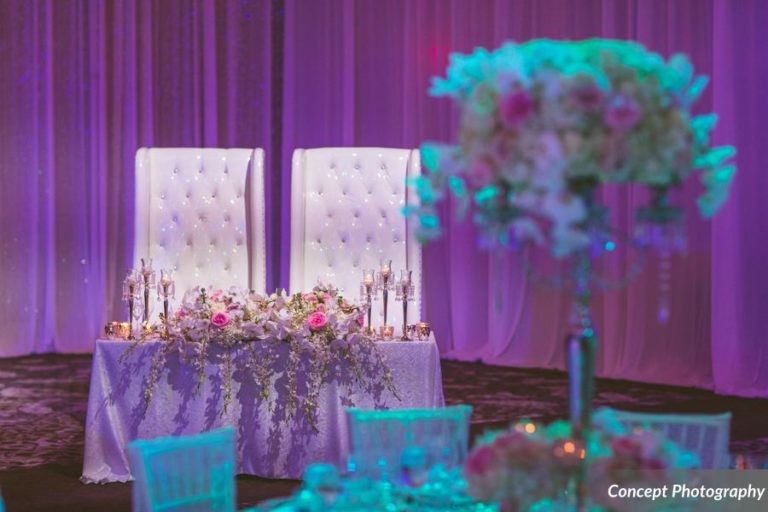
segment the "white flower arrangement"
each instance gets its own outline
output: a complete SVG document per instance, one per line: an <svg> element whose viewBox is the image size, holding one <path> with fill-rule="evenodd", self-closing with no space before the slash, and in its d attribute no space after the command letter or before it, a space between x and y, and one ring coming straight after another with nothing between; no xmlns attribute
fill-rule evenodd
<svg viewBox="0 0 768 512"><path fill-rule="evenodd" d="M589 209L598 185L609 183L638 183L651 188L654 198L652 208L667 210L666 195L669 189L681 186L692 173L698 172L705 189L697 204L705 217L713 215L726 199L735 168L728 160L736 153L733 147L710 147L710 133L716 122L715 114L694 116L690 109L707 85L707 77L695 76L687 57L678 54L667 60L634 42L596 39L574 42L537 39L523 44L507 43L494 51L477 49L470 55L452 54L446 77L434 79L431 95L452 97L462 112L458 145L422 144L422 161L429 172L414 182L422 204L405 212L419 217L419 235L426 240L442 234L435 206L448 192L457 198L463 213L474 205L476 223L482 228L484 245L508 245L530 241L547 245L556 256L566 256L589 245ZM637 215L660 222L679 217L666 211L649 216L647 211Z"/></svg>
<svg viewBox="0 0 768 512"><path fill-rule="evenodd" d="M170 324L169 335L153 356L144 391L145 407L150 403L155 385L165 367L167 355L177 352L185 362L195 367L198 377L198 392L206 377L205 368L211 359L219 361L219 375L222 381L224 411L232 400L232 377L235 372L253 377L260 391L259 399L266 402L271 412L276 407L274 382L277 375L284 374L286 381L283 413L277 420L288 422L300 412L303 419L316 431L317 397L322 387L339 376L339 365L348 369L352 378L360 388L370 393L375 389L385 388L398 397L389 368L374 339L367 335L363 327L364 307L347 301L333 286L318 285L311 292L288 295L281 291L267 296L235 288L209 292L197 286L186 293ZM135 348L144 341L159 338L153 334L138 340L128 348L121 359L126 361ZM238 357L243 351L248 357Z"/></svg>

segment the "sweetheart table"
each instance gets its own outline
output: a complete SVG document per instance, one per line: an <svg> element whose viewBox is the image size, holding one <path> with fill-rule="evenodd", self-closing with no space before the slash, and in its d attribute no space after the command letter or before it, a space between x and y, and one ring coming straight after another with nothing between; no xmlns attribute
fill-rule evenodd
<svg viewBox="0 0 768 512"><path fill-rule="evenodd" d="M175 435L190 435L229 425L237 431L238 472L272 478L300 478L306 466L313 462L343 463L348 453L346 407L373 408L428 408L444 406L439 354L434 338L427 341L390 341L377 343L391 370L400 401L383 386L377 386L377 392L371 395L355 383L334 381L324 386L317 399L318 411L317 432L290 422L276 424L274 414L280 414L280 393L276 393L272 411L256 394L257 385L250 379L233 376L231 400L225 411L221 379L212 362L205 368L206 378L196 393L197 377L194 369L182 363L177 355L169 356L164 370L154 389L152 400L144 413L143 384L148 374L152 355L162 341L150 341L140 344L126 361L118 360L131 343L123 340L97 340L94 351L85 434L85 454L82 481L86 483L126 482L132 479L127 452L127 444L133 440ZM279 376L273 386L280 387Z"/></svg>

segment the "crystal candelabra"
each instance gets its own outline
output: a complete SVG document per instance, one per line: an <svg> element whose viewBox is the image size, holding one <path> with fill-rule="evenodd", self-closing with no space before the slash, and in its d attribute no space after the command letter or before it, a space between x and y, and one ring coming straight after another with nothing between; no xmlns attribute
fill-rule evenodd
<svg viewBox="0 0 768 512"><path fill-rule="evenodd" d="M143 290L144 307L143 310L143 323L146 324L150 321L150 293L155 287L155 280L156 274L152 267L152 259L148 258L146 261L143 257L141 260L141 268L139 272L141 277L141 286Z"/></svg>
<svg viewBox="0 0 768 512"><path fill-rule="evenodd" d="M402 270L401 273L400 279L396 286L396 300L403 302L403 323L401 341L410 341L411 339L408 335L407 320L408 316L407 312L408 302L413 302L415 299L415 287L412 281L412 270Z"/></svg>
<svg viewBox="0 0 768 512"><path fill-rule="evenodd" d="M388 300L388 292L393 290L394 286L394 273L391 266L391 260L382 260L379 272L378 273L378 287L382 290L383 300L383 322L382 333L387 332Z"/></svg>
<svg viewBox="0 0 768 512"><path fill-rule="evenodd" d="M133 322L135 314L135 299L139 296L140 284L140 277L136 270L130 268L123 282L122 299L128 304L129 322L129 332L128 337L133 339Z"/></svg>
<svg viewBox="0 0 768 512"><path fill-rule="evenodd" d="M533 280L556 288L568 285L572 287L573 311L571 319L571 332L566 339L567 364L569 377L569 410L575 441L582 446L586 446L592 429L592 416L595 388L595 375L596 357L599 340L590 309L591 299L595 292L624 288L641 272L649 249L656 251L660 257L660 297L658 315L659 322L667 322L669 315L668 301L670 260L673 253L684 252L686 248L686 241L682 211L678 208L670 206L665 196L654 194L650 206L639 209L634 236L629 236L614 229L608 222L607 209L595 203L591 190L581 194L588 210L583 228L590 242L586 247L573 253L567 262L565 273L545 277L523 259L525 270ZM634 261L622 274L611 279L599 272L598 263L615 249L619 244L635 253ZM577 510L585 510L588 499L588 466L580 463L577 473L575 498Z"/></svg>
<svg viewBox="0 0 768 512"><path fill-rule="evenodd" d="M164 336L166 339L170 336L169 327L170 320L169 299L175 298L175 284L173 280L173 271L170 269L161 269L160 283L157 289L158 295L158 299L163 301L163 312Z"/></svg>
<svg viewBox="0 0 768 512"><path fill-rule="evenodd" d="M376 293L377 285L375 276L375 272L373 269L363 270L363 280L360 286L360 296L366 307L367 311L367 330L368 334L373 333L371 314L372 316L372 301L377 299Z"/></svg>

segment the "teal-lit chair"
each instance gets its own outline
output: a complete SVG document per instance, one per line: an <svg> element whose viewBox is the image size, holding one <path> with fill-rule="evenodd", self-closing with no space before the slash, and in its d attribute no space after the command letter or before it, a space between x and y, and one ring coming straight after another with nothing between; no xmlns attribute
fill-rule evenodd
<svg viewBox="0 0 768 512"><path fill-rule="evenodd" d="M612 409L607 409L626 429L633 429L637 427L657 430L664 434L666 438L676 443L681 447L697 455L702 469L725 469L729 467L730 457L728 449L730 433L731 413L717 414L664 414L631 412Z"/></svg>
<svg viewBox="0 0 768 512"><path fill-rule="evenodd" d="M403 471L418 466L426 471L438 465L447 470L462 466L467 458L469 437L469 427L472 408L466 405L428 409L372 410L348 409L350 424L350 457L347 470L358 476L391 480L403 477Z"/></svg>
<svg viewBox="0 0 768 512"><path fill-rule="evenodd" d="M148 440L138 440L130 443L128 449L134 481L133 488L133 512L140 512L235 512L235 432L230 426L221 429L193 436L160 438Z"/></svg>

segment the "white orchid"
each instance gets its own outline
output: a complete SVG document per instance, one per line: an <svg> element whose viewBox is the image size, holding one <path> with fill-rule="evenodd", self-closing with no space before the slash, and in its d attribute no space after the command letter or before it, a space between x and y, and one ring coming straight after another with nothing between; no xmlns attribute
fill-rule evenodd
<svg viewBox="0 0 768 512"><path fill-rule="evenodd" d="M163 343L153 356L151 378L147 380L144 396L147 402L151 399L153 387L163 370L167 354L177 353L197 371L199 385L207 378L207 369L211 358L219 364L225 409L231 399L233 365L242 364L241 374L249 375L260 384L262 398L268 401L277 374L284 373L289 383L287 401L289 411L279 419L286 422L301 411L305 420L315 428L318 390L334 378L329 368L343 362L352 369L366 391L382 383L397 397L391 374L373 339L365 334L359 322L363 307L340 296L337 288L320 283L310 292L289 296L284 290L267 296L235 288L205 291L198 286L185 294L170 331L170 339ZM278 346L288 350L288 365L277 364L285 354ZM232 357L232 350L244 349L248 357Z"/></svg>

